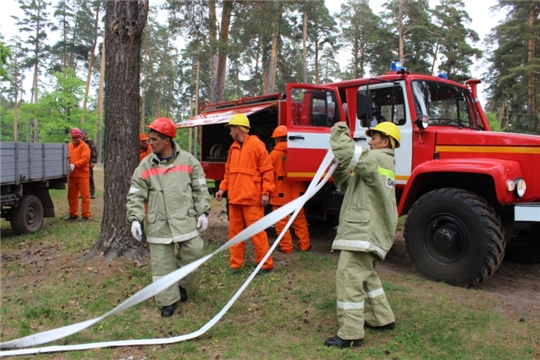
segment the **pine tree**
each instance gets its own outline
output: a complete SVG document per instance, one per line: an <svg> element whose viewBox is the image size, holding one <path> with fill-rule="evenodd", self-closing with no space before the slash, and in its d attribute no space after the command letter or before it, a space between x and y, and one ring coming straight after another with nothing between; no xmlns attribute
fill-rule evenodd
<svg viewBox="0 0 540 360"><path fill-rule="evenodd" d="M133 239L126 218L125 207L117 205L124 204L130 185L130 179L139 161L138 154L139 133L140 77L140 54L142 33L147 19L149 8L148 0L137 1L110 1L106 3L105 38L106 46L105 97L105 121L106 131L105 136L104 179L104 209L100 236L88 257L103 253L110 260L123 255L136 261L141 261L141 257L146 251L142 245Z"/></svg>
<svg viewBox="0 0 540 360"><path fill-rule="evenodd" d="M13 16L20 31L28 34L27 39L24 43L29 46L26 48L25 46L26 54L24 61L26 67L33 67L32 103L37 103L38 99L39 73L43 62L47 57L48 48L45 42L48 32L56 29L48 18L48 13L47 8L51 3L45 0L18 0L19 6L25 15L21 18ZM38 142L37 119L33 119L33 128L34 132L33 141Z"/></svg>
<svg viewBox="0 0 540 360"><path fill-rule="evenodd" d="M480 50L470 45L469 42L474 43L479 42L479 36L475 31L466 27L472 20L464 9L464 3L460 0L442 0L440 5L437 5L433 11L437 27L436 32L437 40L431 73L434 73L434 66L437 59L437 54L441 54L441 62L438 68L447 72L449 78L460 83L470 78L470 67L473 63L473 58L479 59L482 54Z"/></svg>

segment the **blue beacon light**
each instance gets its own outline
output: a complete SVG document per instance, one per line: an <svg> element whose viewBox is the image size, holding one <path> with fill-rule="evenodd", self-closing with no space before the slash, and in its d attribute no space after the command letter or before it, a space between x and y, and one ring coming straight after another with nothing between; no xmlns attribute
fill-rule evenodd
<svg viewBox="0 0 540 360"><path fill-rule="evenodd" d="M448 79L448 74L444 71L440 71L438 75L438 77L446 80Z"/></svg>
<svg viewBox="0 0 540 360"><path fill-rule="evenodd" d="M398 61L393 61L391 62L390 71L401 71L403 68L402 63Z"/></svg>

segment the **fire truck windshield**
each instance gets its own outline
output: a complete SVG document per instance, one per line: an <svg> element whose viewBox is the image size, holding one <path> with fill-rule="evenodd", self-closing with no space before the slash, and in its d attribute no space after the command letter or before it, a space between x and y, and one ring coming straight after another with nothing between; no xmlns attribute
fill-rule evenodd
<svg viewBox="0 0 540 360"><path fill-rule="evenodd" d="M470 93L465 89L445 83L433 81L418 81L413 81L411 85L414 97L414 103L417 117L426 114L429 118L429 126L435 126L439 125L474 128L478 130L482 128L480 119L474 106Z"/></svg>

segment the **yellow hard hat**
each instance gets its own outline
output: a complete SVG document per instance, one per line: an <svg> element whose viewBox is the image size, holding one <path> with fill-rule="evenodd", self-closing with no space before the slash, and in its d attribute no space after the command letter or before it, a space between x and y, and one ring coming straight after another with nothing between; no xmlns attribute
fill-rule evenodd
<svg viewBox="0 0 540 360"><path fill-rule="evenodd" d="M250 129L250 124L249 120L246 115L241 113L237 113L232 116L229 121L228 124L225 125L226 127L231 126L242 126L248 129Z"/></svg>
<svg viewBox="0 0 540 360"><path fill-rule="evenodd" d="M367 136L372 137L373 130L384 134L392 139L396 142L393 148L395 149L400 147L400 137L401 139L399 128L395 124L391 122L386 121L378 124L373 128L366 130L365 133Z"/></svg>

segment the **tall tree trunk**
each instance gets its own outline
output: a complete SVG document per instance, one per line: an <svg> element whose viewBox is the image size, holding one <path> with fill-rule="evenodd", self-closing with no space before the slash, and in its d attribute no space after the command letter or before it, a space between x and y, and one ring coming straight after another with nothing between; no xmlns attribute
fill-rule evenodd
<svg viewBox="0 0 540 360"><path fill-rule="evenodd" d="M13 82L14 86L14 142L18 142L18 134L19 130L18 128L20 115L19 108L19 81L20 83L19 74L20 76L19 69L19 61L18 57L13 57L15 71L14 72ZM16 52L18 54L20 53L20 49L17 49ZM16 46L19 47L19 43L17 43Z"/></svg>
<svg viewBox="0 0 540 360"><path fill-rule="evenodd" d="M105 43L105 37L102 45L100 69L100 76L98 96L97 113L98 129L97 144L97 159L98 163L101 163L102 155L102 142L103 134L102 136L103 120L103 113L104 91L105 67L106 60L105 55L106 50Z"/></svg>
<svg viewBox="0 0 540 360"><path fill-rule="evenodd" d="M399 60L403 65L404 61L404 39L403 18L403 0L399 0L398 3L398 25L399 47Z"/></svg>
<svg viewBox="0 0 540 360"><path fill-rule="evenodd" d="M264 92L268 94L275 92L275 87L277 72L277 68L279 53L278 51L280 23L282 14L282 2L279 2L278 8L276 12L275 27L273 34L271 56L269 62L268 80L267 85L267 90Z"/></svg>
<svg viewBox="0 0 540 360"><path fill-rule="evenodd" d="M302 42L302 50L303 70L303 82L306 83L308 82L307 60L307 8L305 8L303 14L303 21ZM307 5L304 6L307 7Z"/></svg>
<svg viewBox="0 0 540 360"><path fill-rule="evenodd" d="M133 239L129 226L126 222L125 204L130 185L130 179L139 162L138 148L140 87L140 53L143 30L148 16L149 0L129 1L113 0L106 3L105 38L106 47L105 90L105 122L107 131L105 137L104 180L104 206L100 237L89 255L104 254L109 261L123 255L139 263L147 252L142 244Z"/></svg>
<svg viewBox="0 0 540 360"><path fill-rule="evenodd" d="M86 83L84 100L83 105L83 110L87 110L88 99L92 73L92 71L95 55L95 51L97 44L99 21L99 5L96 10L95 24L93 40L91 49L90 54L87 75L87 79ZM81 118L81 123L84 123L84 118Z"/></svg>
<svg viewBox="0 0 540 360"><path fill-rule="evenodd" d="M315 79L315 83L318 84L320 83L319 68L319 58L318 60L319 54L318 56L319 50L319 46L318 41L315 41L314 46L314 65Z"/></svg>
<svg viewBox="0 0 540 360"><path fill-rule="evenodd" d="M217 91L216 93L217 101L225 101L225 88L228 52L228 42L229 38L231 17L234 5L234 0L224 0L223 2L222 17L220 33L220 44L218 56L217 73Z"/></svg>
<svg viewBox="0 0 540 360"><path fill-rule="evenodd" d="M218 47L217 45L218 41L217 37L218 31L217 23L216 6L216 0L210 0L208 4L209 8L209 31L210 53L210 86L209 97L210 103L216 103L218 98Z"/></svg>
<svg viewBox="0 0 540 360"><path fill-rule="evenodd" d="M537 4L534 2L530 2L529 7L529 12L528 23L531 34L530 34L528 42L528 65L532 64L536 57L536 42L537 44L539 33L535 30L537 25L536 23L538 16ZM530 70L529 74L528 87L528 111L531 115L532 122L531 126L534 131L538 131L539 114L537 108L537 83L536 72Z"/></svg>

